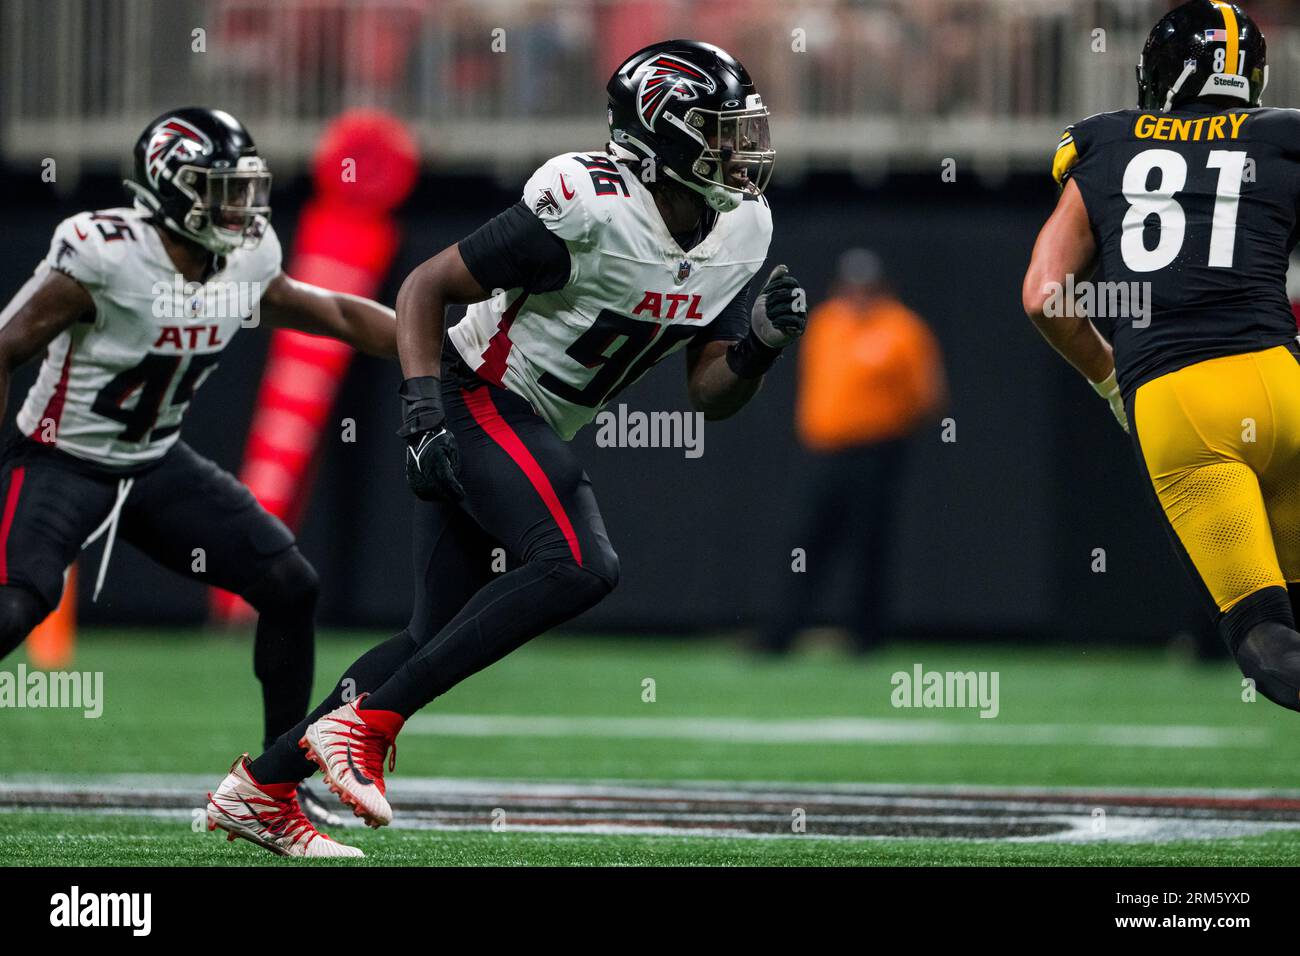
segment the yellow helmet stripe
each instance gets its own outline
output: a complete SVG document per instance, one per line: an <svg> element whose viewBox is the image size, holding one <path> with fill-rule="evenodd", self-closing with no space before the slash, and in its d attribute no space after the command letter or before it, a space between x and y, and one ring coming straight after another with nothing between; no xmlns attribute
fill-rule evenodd
<svg viewBox="0 0 1300 956"><path fill-rule="evenodd" d="M1238 74L1239 46L1239 26L1235 11L1230 3L1219 0L1214 0L1214 4L1219 10L1223 16L1227 38L1226 63L1226 73Z"/></svg>

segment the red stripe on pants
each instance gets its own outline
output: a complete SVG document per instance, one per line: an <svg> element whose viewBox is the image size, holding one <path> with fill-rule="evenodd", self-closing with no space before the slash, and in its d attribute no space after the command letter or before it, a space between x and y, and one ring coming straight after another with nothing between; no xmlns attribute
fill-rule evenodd
<svg viewBox="0 0 1300 956"><path fill-rule="evenodd" d="M25 467L16 467L11 474L9 489L5 500L3 516L0 520L0 585L9 584L8 576L7 557L9 539L25 475Z"/></svg>
<svg viewBox="0 0 1300 956"><path fill-rule="evenodd" d="M493 401L488 388L484 386L471 391L462 389L462 396L475 421L489 436L519 466L541 498L564 535L576 563L582 567L581 549L573 526L545 472L517 434L500 414Z"/></svg>

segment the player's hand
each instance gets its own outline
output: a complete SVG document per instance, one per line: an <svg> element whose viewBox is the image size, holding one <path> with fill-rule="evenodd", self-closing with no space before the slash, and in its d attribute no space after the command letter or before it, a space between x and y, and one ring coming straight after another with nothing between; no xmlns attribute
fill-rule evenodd
<svg viewBox="0 0 1300 956"><path fill-rule="evenodd" d="M1102 382L1090 383L1095 391L1110 404L1111 410L1121 428L1128 434L1129 426L1126 410L1117 380L1116 372L1112 371L1109 377Z"/></svg>
<svg viewBox="0 0 1300 956"><path fill-rule="evenodd" d="M397 434L406 440L405 467L408 486L421 500L459 502L465 495L457 476L460 464L459 454L455 438L445 425L445 414L442 407L440 381L432 375L405 380L398 392L403 402L403 423Z"/></svg>
<svg viewBox="0 0 1300 956"><path fill-rule="evenodd" d="M751 315L751 327L754 334L763 344L771 348L782 349L800 337L805 330L807 319L806 296L797 279L790 275L786 266L782 263L773 269L753 307Z"/></svg>

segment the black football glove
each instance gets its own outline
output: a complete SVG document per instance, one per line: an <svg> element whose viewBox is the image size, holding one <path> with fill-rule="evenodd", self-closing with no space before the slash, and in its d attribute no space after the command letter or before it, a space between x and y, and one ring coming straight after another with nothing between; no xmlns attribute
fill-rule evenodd
<svg viewBox="0 0 1300 956"><path fill-rule="evenodd" d="M797 279L790 275L786 266L782 264L774 267L752 309L751 318L752 333L768 348L783 349L803 334L807 321L806 297Z"/></svg>
<svg viewBox="0 0 1300 956"><path fill-rule="evenodd" d="M398 391L403 401L403 423L397 434L406 440L405 470L409 487L421 500L457 502L464 498L465 493L457 477L460 461L455 438L445 425L445 414L442 406L440 380L433 375L406 379Z"/></svg>
<svg viewBox="0 0 1300 956"><path fill-rule="evenodd" d="M773 269L751 310L751 327L745 338L735 342L726 352L726 361L733 373L744 379L761 378L776 361L782 350L802 335L807 322L806 297L797 280L789 274L786 266L782 263Z"/></svg>

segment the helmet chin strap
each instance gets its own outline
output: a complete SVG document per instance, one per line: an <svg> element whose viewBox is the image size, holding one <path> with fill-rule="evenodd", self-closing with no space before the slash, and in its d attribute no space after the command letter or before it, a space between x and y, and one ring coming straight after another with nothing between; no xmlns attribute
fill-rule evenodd
<svg viewBox="0 0 1300 956"><path fill-rule="evenodd" d="M163 212L159 203L148 191L132 180L123 180L123 184L131 194L136 206L151 216L161 218L167 225L172 225L169 218Z"/></svg>
<svg viewBox="0 0 1300 956"><path fill-rule="evenodd" d="M636 162L643 158L633 150L621 145L612 140L607 143L607 151L611 153L617 159L629 162ZM634 142L652 158L654 154L644 144L632 139L631 137L626 137L627 141Z"/></svg>
<svg viewBox="0 0 1300 956"><path fill-rule="evenodd" d="M679 175L663 164L663 171L670 179L702 196L709 207L718 212L728 212L737 208L742 200L740 193L717 184L703 185L691 181ZM616 141L611 141L607 148L618 158L633 161L648 158L658 161L658 157L647 144L625 132L618 131L624 145Z"/></svg>
<svg viewBox="0 0 1300 956"><path fill-rule="evenodd" d="M672 170L665 166L665 172L667 176L680 184L702 196L710 208L718 212L728 212L734 210L740 205L742 198L739 193L717 184L704 186L689 181L678 175Z"/></svg>
<svg viewBox="0 0 1300 956"><path fill-rule="evenodd" d="M1194 61L1188 63L1180 77L1171 87L1166 98L1166 102L1162 109L1162 112L1170 112L1173 107L1174 99L1190 77L1196 72L1197 65Z"/></svg>

